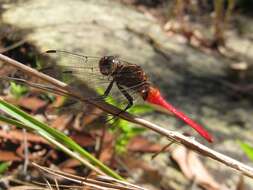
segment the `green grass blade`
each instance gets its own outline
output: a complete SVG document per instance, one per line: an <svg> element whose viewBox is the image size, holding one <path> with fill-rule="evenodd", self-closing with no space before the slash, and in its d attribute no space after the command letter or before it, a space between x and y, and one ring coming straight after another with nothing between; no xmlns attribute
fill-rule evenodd
<svg viewBox="0 0 253 190"><path fill-rule="evenodd" d="M248 157L252 162L253 160L253 146L251 146L247 143L239 141L239 143L241 147L244 152Z"/></svg>
<svg viewBox="0 0 253 190"><path fill-rule="evenodd" d="M8 103L1 99L0 100L0 109L14 118L19 122L24 125L37 132L37 133L41 135L48 140L50 139L50 143L54 142L54 144L58 142L58 145L62 144L66 146L70 149L78 153L85 158L93 165L99 168L106 174L117 179L122 179L120 180L124 179L108 167L102 163L86 151L71 139L64 134L60 132L53 128L51 128L45 124L35 119L31 116L18 108ZM23 126L18 126L21 127ZM58 147L61 148L63 147Z"/></svg>
<svg viewBox="0 0 253 190"><path fill-rule="evenodd" d="M5 173L8 169L10 165L10 162L3 162L1 163L0 164L0 176Z"/></svg>
<svg viewBox="0 0 253 190"><path fill-rule="evenodd" d="M46 132L42 130L38 131L34 131L35 132L36 132L41 136L46 139L46 140L60 149L67 154L74 158L78 160L85 165L97 172L100 173L100 170L99 170L88 162L81 157L79 156L81 155L77 154L69 149L68 148L57 141L49 134ZM24 128L28 130L33 131L33 129L33 128L27 126L19 122L14 119L13 119L3 116L0 115L0 121L6 122L6 123L17 126L17 127ZM102 174L104 174L103 172Z"/></svg>

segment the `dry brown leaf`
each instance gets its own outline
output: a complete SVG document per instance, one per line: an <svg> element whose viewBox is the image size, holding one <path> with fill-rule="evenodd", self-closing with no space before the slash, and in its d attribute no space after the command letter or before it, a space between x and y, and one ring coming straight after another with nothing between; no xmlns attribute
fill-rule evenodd
<svg viewBox="0 0 253 190"><path fill-rule="evenodd" d="M90 105L86 105L88 106L82 107L83 111L76 114L75 119L73 124L73 128L79 131L82 131L85 127L93 122L101 116L104 112L101 110Z"/></svg>
<svg viewBox="0 0 253 190"><path fill-rule="evenodd" d="M75 159L69 159L59 164L58 166L60 169L67 168L72 168L78 166L82 165L81 164L80 161L79 161Z"/></svg>
<svg viewBox="0 0 253 190"><path fill-rule="evenodd" d="M149 141L145 138L138 136L134 138L129 142L128 146L128 150L137 152L154 153L159 152L163 147L159 144L153 143Z"/></svg>
<svg viewBox="0 0 253 190"><path fill-rule="evenodd" d="M111 161L114 151L113 144L112 142L109 142L105 143L104 141L102 150L99 156L99 160L101 160L101 162L106 162Z"/></svg>
<svg viewBox="0 0 253 190"><path fill-rule="evenodd" d="M47 102L40 99L34 96L35 97L22 97L18 99L13 97L14 96L1 96L1 98L2 98L6 101L7 101L12 104L17 105L18 105L33 112L39 111L38 110L43 108L48 104Z"/></svg>
<svg viewBox="0 0 253 190"><path fill-rule="evenodd" d="M189 179L193 179L194 176L193 175L192 171L189 169L187 159L187 149L181 146L178 147L174 150L173 151L171 155L172 159L177 163L185 176Z"/></svg>
<svg viewBox="0 0 253 190"><path fill-rule="evenodd" d="M56 128L61 131L62 131L67 128L73 117L73 115L71 114L63 114L59 116L58 116L51 124L50 126L54 128Z"/></svg>
<svg viewBox="0 0 253 190"><path fill-rule="evenodd" d="M239 179L238 183L236 187L236 190L245 190L244 178L242 174Z"/></svg>
<svg viewBox="0 0 253 190"><path fill-rule="evenodd" d="M172 157L174 161L176 161L183 173L187 178L191 180L195 180L196 183L207 190L215 190L226 189L226 188L221 186L211 175L204 166L196 153L192 151L188 150L184 147L182 146L177 147L172 153Z"/></svg>
<svg viewBox="0 0 253 190"><path fill-rule="evenodd" d="M87 125L91 123L99 117L104 113L103 111L93 106L88 107L86 108L87 110L85 115L83 116L82 120L82 124L83 126Z"/></svg>
<svg viewBox="0 0 253 190"><path fill-rule="evenodd" d="M142 173L141 180L148 182L151 182L153 185L158 186L160 183L162 179L161 172L150 164L150 163L136 157L130 154L129 154L126 156L122 157L117 160L118 164L120 165L131 175L136 172L137 169L141 169Z"/></svg>
<svg viewBox="0 0 253 190"><path fill-rule="evenodd" d="M78 160L74 159L69 159L59 164L58 166L60 170L67 173L76 174L77 172L78 171L74 168L80 166L81 164Z"/></svg>
<svg viewBox="0 0 253 190"><path fill-rule="evenodd" d="M94 146L95 144L95 140L92 136L87 133L83 132L79 132L77 133L73 133L70 135L70 139L71 138L78 144L84 147L90 146Z"/></svg>
<svg viewBox="0 0 253 190"><path fill-rule="evenodd" d="M34 161L39 159L45 155L47 151L46 149L42 149L40 150L29 152L27 156L28 156L28 159ZM23 143L16 149L17 156L18 155L22 158L24 159L26 157L25 152L25 148L26 148ZM31 146L29 142L27 146L29 146L27 147Z"/></svg>
<svg viewBox="0 0 253 190"><path fill-rule="evenodd" d="M121 161L124 162L125 166L127 166L129 170L134 169L135 169L139 168L144 170L147 171L157 172L157 170L152 167L152 165L148 164L150 163L143 161L145 160L139 159L140 158L134 156L130 154L128 154L128 155L121 158Z"/></svg>
<svg viewBox="0 0 253 190"><path fill-rule="evenodd" d="M4 139L8 139L12 141L24 141L24 135L23 131L12 129L13 130L9 131L0 130L0 137ZM34 134L27 132L26 133L26 137L29 142L41 143L45 144L49 144L48 142L41 137L35 134Z"/></svg>
<svg viewBox="0 0 253 190"><path fill-rule="evenodd" d="M103 136L103 139L105 143L107 143L111 142L114 138L114 136L111 132L105 131L105 134L103 134L103 129L99 129L97 130L93 130L92 129L91 134L94 138L94 139L98 137L99 138Z"/></svg>
<svg viewBox="0 0 253 190"><path fill-rule="evenodd" d="M16 72L17 69L8 65L9 64L4 64L1 60L0 65L0 76L7 76L11 74Z"/></svg>
<svg viewBox="0 0 253 190"><path fill-rule="evenodd" d="M18 100L18 105L24 108L31 110L33 112L35 112L44 107L47 105L47 102L35 97L23 97Z"/></svg>
<svg viewBox="0 0 253 190"><path fill-rule="evenodd" d="M64 96L56 95L55 96L55 101L53 103L49 105L49 109L54 109L60 107L64 104L65 98Z"/></svg>
<svg viewBox="0 0 253 190"><path fill-rule="evenodd" d="M10 151L6 151L0 150L0 161L20 161L21 159L21 158L17 156L15 152Z"/></svg>

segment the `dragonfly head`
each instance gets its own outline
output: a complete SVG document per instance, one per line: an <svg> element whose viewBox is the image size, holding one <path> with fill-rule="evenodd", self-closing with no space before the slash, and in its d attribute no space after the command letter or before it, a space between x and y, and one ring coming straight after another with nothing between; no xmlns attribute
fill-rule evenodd
<svg viewBox="0 0 253 190"><path fill-rule="evenodd" d="M113 74L116 70L120 63L119 59L117 58L119 57L113 56L104 56L104 57L100 59L99 64L100 72L104 75L109 75Z"/></svg>

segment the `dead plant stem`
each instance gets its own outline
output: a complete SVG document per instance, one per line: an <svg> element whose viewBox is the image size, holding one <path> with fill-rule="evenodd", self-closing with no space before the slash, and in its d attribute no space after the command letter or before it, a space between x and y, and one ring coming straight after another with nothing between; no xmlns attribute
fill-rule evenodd
<svg viewBox="0 0 253 190"><path fill-rule="evenodd" d="M199 154L213 159L224 164L229 167L234 169L240 172L244 175L253 178L253 168L242 163L230 157L216 151L198 142L193 138L185 136L179 132L173 131L168 130L148 121L136 116L130 114L126 112L121 112L121 110L105 102L89 99L87 99L78 93L66 84L27 66L4 55L0 54L0 60L13 66L17 68L27 74L38 78L43 80L60 89L68 95L80 100L96 106L106 112L117 116L119 112L120 113L119 117L126 120L143 126L158 133L159 134L175 141L194 151L198 152Z"/></svg>

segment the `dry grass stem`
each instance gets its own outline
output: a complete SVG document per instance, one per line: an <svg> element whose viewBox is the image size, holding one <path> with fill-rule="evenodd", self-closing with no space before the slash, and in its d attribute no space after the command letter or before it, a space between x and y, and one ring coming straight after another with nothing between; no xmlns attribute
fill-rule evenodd
<svg viewBox="0 0 253 190"><path fill-rule="evenodd" d="M1 54L0 55L0 60L19 69L20 70L29 75L31 75L51 84L56 87L51 90L56 90L60 93L70 96L84 102L86 102L95 106L110 114L117 115L121 118L134 123L142 125L144 127L156 132L157 133L185 146L186 147L195 151L202 155L213 159L221 163L225 164L225 165L238 171L242 174L249 177L253 178L253 168L242 163L230 157L211 149L204 145L198 142L194 139L190 137L185 136L179 132L173 131L168 130L148 121L141 118L133 115L126 112L121 112L121 110L103 101L88 99L75 91L71 87L64 83L29 67L24 65L21 63ZM118 113L122 113L119 116Z"/></svg>

